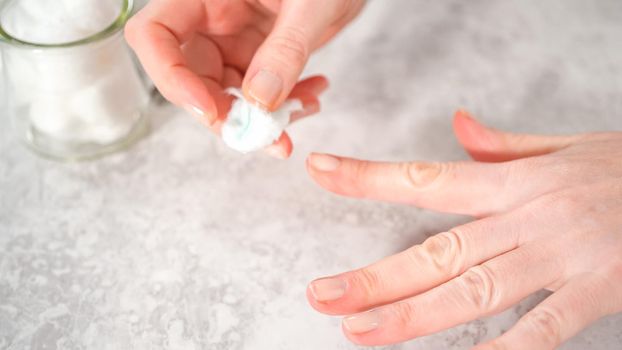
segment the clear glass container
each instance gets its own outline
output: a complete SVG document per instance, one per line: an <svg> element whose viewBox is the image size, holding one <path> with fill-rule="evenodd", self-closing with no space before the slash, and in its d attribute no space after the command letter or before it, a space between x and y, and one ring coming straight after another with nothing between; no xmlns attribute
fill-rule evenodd
<svg viewBox="0 0 622 350"><path fill-rule="evenodd" d="M114 21L94 34L67 42L43 43L31 42L17 36L8 29L8 24L19 16L11 14L10 8L26 0L11 0L0 3L0 43L2 54L4 107L18 137L39 154L62 160L79 160L97 157L124 148L143 135L146 130L146 119L145 114L149 101L149 85L124 40L122 30L132 10L133 0L99 0L115 2L119 7L118 15Z"/></svg>

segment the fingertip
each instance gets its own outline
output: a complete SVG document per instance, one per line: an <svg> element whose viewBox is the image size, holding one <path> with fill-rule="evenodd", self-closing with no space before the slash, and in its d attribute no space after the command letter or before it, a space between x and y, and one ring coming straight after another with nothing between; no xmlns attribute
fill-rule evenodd
<svg viewBox="0 0 622 350"><path fill-rule="evenodd" d="M286 159L290 157L293 151L293 143L290 137L287 132L283 132L280 139L277 142L281 145L283 152L283 159Z"/></svg>
<svg viewBox="0 0 622 350"><path fill-rule="evenodd" d="M264 108L271 111L277 109L288 94L289 93L284 93L286 89L285 83L281 73L271 68L263 68L255 73L249 80L242 83L243 93L248 100L258 104Z"/></svg>
<svg viewBox="0 0 622 350"><path fill-rule="evenodd" d="M468 136L468 135L476 132L479 128L480 124L473 118L469 112L464 109L458 109L454 114L453 123L453 127L456 134L459 138L462 136Z"/></svg>
<svg viewBox="0 0 622 350"><path fill-rule="evenodd" d="M349 330L344 317L342 320L341 325L342 332L347 339L354 344L361 346L367 346L384 345L373 341L374 332L362 333L354 333Z"/></svg>
<svg viewBox="0 0 622 350"><path fill-rule="evenodd" d="M141 26L143 25L140 21L140 12L133 16L128 20L124 26L123 31L124 38L130 48L135 49L136 43L141 33L143 32Z"/></svg>
<svg viewBox="0 0 622 350"><path fill-rule="evenodd" d="M494 135L491 130L472 117L470 113L463 109L461 109L455 112L453 123L454 132L458 141L464 148L468 152L470 156L476 160L488 160L488 150L496 148L496 142L494 139Z"/></svg>
<svg viewBox="0 0 622 350"><path fill-rule="evenodd" d="M455 112L454 117L454 129L461 131L468 131L471 133L475 133L479 134L495 132L496 130L489 127L481 122L465 109L460 109Z"/></svg>
<svg viewBox="0 0 622 350"><path fill-rule="evenodd" d="M304 79L298 82L294 87L291 92L290 96L294 96L302 94L310 94L317 97L323 93L330 85L328 80L325 76L321 75L316 75Z"/></svg>
<svg viewBox="0 0 622 350"><path fill-rule="evenodd" d="M314 295L313 291L312 290L311 282L307 285L306 292L306 297L309 304L313 309L321 313L329 315L338 315L335 313L331 312L329 307L328 307L326 303L319 302Z"/></svg>
<svg viewBox="0 0 622 350"><path fill-rule="evenodd" d="M303 110L297 110L291 113L290 118L290 125L300 120L314 115L319 113L321 109L320 102L315 98L301 99L301 101L303 106Z"/></svg>
<svg viewBox="0 0 622 350"><path fill-rule="evenodd" d="M457 119L465 119L471 121L475 121L475 120L469 112L465 109L459 109L455 112L454 117Z"/></svg>
<svg viewBox="0 0 622 350"><path fill-rule="evenodd" d="M320 95L330 87L330 83L326 76L321 75L317 75L319 76L314 76L308 79L312 81L311 90L318 96Z"/></svg>
<svg viewBox="0 0 622 350"><path fill-rule="evenodd" d="M339 157L327 154L319 153L312 153L308 156L307 161L308 165L314 170L325 173L335 172L341 165L342 160Z"/></svg>
<svg viewBox="0 0 622 350"><path fill-rule="evenodd" d="M225 88L231 88L229 87L238 88L241 86L243 77L239 70L233 67L225 66L223 70L223 75L221 81L222 86Z"/></svg>
<svg viewBox="0 0 622 350"><path fill-rule="evenodd" d="M177 92L180 96L176 98L171 98L172 101L190 111L199 118L207 120L207 124L211 125L217 120L219 113L217 104L210 90L216 90L217 87L213 87L209 81L205 81L185 67L178 67L171 72L170 85L177 86Z"/></svg>
<svg viewBox="0 0 622 350"><path fill-rule="evenodd" d="M264 152L268 155L275 158L283 160L287 159L290 157L293 150L293 145L291 139L288 134L284 132L279 139L269 146L264 149Z"/></svg>
<svg viewBox="0 0 622 350"><path fill-rule="evenodd" d="M319 153L312 153L307 157L306 164L307 171L314 182L324 189L338 195L346 196L350 195L354 192L352 181L349 181L346 174L339 169L348 165L344 163L348 160L343 158L331 155Z"/></svg>
<svg viewBox="0 0 622 350"><path fill-rule="evenodd" d="M322 91L326 90L326 89L330 88L331 84L330 80L325 76L321 75L323 76L319 76L322 81L323 85L323 89Z"/></svg>

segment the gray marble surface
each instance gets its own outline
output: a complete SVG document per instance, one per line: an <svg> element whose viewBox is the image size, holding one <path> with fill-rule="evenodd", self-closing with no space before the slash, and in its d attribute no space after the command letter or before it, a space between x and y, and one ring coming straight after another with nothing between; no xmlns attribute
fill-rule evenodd
<svg viewBox="0 0 622 350"><path fill-rule="evenodd" d="M466 158L451 134L451 112L463 106L493 126L519 131L562 133L622 129L622 3L618 0L429 1L417 0L375 1L344 34L313 57L308 73L324 72L333 80L320 115L290 128L297 148L291 161L276 161L260 155L241 156L229 150L193 120L167 104L156 107L152 113L153 133L126 152L87 163L63 164L40 159L19 146L8 130L5 115L0 130L0 349L356 349L340 334L340 320L315 313L307 304L304 294L306 284L314 278L358 267L405 248L469 218L445 215L403 206L345 199L321 191L305 174L303 158L311 151L327 151L350 156L386 160L409 159L444 160ZM547 294L539 292L505 313L386 349L466 349L507 329ZM621 349L622 345L622 315L605 318L567 343L563 349Z"/></svg>

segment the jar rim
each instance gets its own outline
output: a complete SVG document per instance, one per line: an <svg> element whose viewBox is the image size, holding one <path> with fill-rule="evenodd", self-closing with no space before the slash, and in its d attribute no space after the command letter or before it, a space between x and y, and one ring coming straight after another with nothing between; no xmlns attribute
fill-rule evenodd
<svg viewBox="0 0 622 350"><path fill-rule="evenodd" d="M123 29L133 10L134 4L134 0L122 0L122 8L120 13L114 21L107 27L96 33L81 39L62 43L54 43L48 44L32 42L19 39L9 34L3 27L0 20L0 43L4 42L14 46L37 49L68 48L83 45L100 41L109 37ZM0 6L0 14L2 11L4 6ZM11 1L7 1L4 5L8 5Z"/></svg>

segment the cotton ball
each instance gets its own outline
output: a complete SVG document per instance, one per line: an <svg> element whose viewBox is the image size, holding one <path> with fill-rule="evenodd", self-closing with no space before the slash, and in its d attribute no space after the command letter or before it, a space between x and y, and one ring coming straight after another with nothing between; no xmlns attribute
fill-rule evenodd
<svg viewBox="0 0 622 350"><path fill-rule="evenodd" d="M52 137L67 140L67 135L72 135L76 128L76 121L79 125L79 119L74 116L70 115L65 97L64 95L46 93L44 94L36 94L33 99L33 103L29 107L30 118L37 131Z"/></svg>
<svg viewBox="0 0 622 350"><path fill-rule="evenodd" d="M77 41L96 34L111 25L120 14L122 2L121 0L22 0L10 2L2 19L4 29L11 35L21 40L43 44L56 44Z"/></svg>
<svg viewBox="0 0 622 350"><path fill-rule="evenodd" d="M13 102L25 111L33 128L46 136L63 142L108 144L116 141L128 134L140 117L141 110L147 103L149 96L120 35L116 35L89 45L72 47L67 49L25 50L9 50L5 56L13 68L7 73L14 84ZM21 0L10 2L1 19L8 33L21 40L43 44L54 44L71 42L83 39L98 33L112 25L122 10L123 0Z"/></svg>
<svg viewBox="0 0 622 350"><path fill-rule="evenodd" d="M113 68L108 75L103 75L101 79L78 92L69 96L71 113L80 116L85 124L81 134L85 138L101 144L111 143L120 137L129 133L136 122L140 117L140 113L137 107L146 104L148 97L144 92L137 74L127 75L133 70L121 70L115 72ZM126 84L122 90L118 88Z"/></svg>
<svg viewBox="0 0 622 350"><path fill-rule="evenodd" d="M280 109L271 113L252 103L246 100L239 89L230 88L226 91L237 98L232 106L225 123L222 128L222 137L225 143L231 148L240 152L245 153L256 151L264 148L277 141L290 121L290 114L296 111L302 111L303 107L299 100L287 100Z"/></svg>

